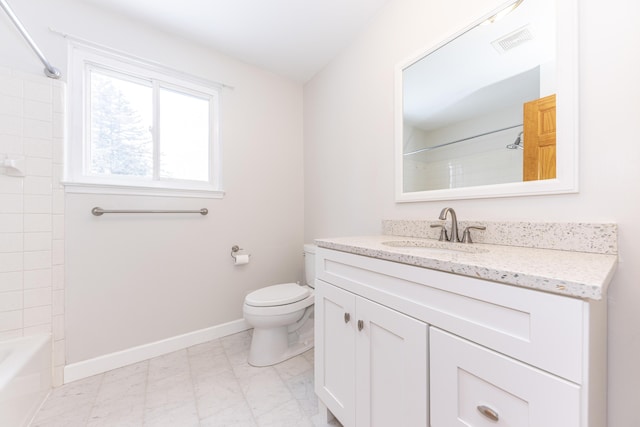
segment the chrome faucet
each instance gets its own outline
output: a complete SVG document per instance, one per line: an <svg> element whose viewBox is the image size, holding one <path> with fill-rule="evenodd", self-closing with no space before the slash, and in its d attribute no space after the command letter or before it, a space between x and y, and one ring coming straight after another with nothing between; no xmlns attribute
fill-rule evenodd
<svg viewBox="0 0 640 427"><path fill-rule="evenodd" d="M441 220L446 220L448 212L451 214L451 227L449 237L449 242L460 242L458 234L458 228L457 217L453 208L445 207L441 212L439 218Z"/></svg>

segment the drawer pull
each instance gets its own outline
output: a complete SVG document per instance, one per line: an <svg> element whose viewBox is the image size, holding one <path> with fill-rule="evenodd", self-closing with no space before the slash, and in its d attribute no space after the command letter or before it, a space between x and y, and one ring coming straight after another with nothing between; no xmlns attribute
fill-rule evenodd
<svg viewBox="0 0 640 427"><path fill-rule="evenodd" d="M364 324L363 320L358 320L357 325L359 331L362 331L363 327L364 329Z"/></svg>
<svg viewBox="0 0 640 427"><path fill-rule="evenodd" d="M346 313L345 311L344 316L344 322L347 323L350 321L350 313Z"/></svg>
<svg viewBox="0 0 640 427"><path fill-rule="evenodd" d="M478 411L483 415L493 421L499 421L499 416L497 412L489 407L484 405L481 405L477 406Z"/></svg>

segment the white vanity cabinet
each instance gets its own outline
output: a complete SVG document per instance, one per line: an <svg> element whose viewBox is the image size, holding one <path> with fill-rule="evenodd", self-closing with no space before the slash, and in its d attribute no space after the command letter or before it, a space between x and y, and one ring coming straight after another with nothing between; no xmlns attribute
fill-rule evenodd
<svg viewBox="0 0 640 427"><path fill-rule="evenodd" d="M451 427L457 426L604 427L606 423L606 306L604 302L569 297L318 247L316 257L316 392L322 402L345 426L418 426Z"/></svg>
<svg viewBox="0 0 640 427"><path fill-rule="evenodd" d="M320 281L316 289L315 303L316 353L316 391L324 403L345 426L358 426L365 427L398 425L407 426L427 426L427 327L425 323L329 284Z"/></svg>

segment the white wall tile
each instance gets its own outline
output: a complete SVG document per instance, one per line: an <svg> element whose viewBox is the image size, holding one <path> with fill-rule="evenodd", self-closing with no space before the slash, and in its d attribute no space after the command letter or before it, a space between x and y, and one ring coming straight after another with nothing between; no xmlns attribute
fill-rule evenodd
<svg viewBox="0 0 640 427"><path fill-rule="evenodd" d="M52 211L52 196L48 195L24 195L24 205L23 212L28 213L39 214L37 213L50 214Z"/></svg>
<svg viewBox="0 0 640 427"><path fill-rule="evenodd" d="M23 121L23 127L22 134L26 137L31 138L44 139L48 139L50 140L53 136L53 123L50 121L46 121L36 120L25 118Z"/></svg>
<svg viewBox="0 0 640 427"><path fill-rule="evenodd" d="M22 194L23 188L23 179L21 178L13 177L5 175L0 175L0 194Z"/></svg>
<svg viewBox="0 0 640 427"><path fill-rule="evenodd" d="M39 233L24 233L24 252L39 251L52 251L52 233L48 232L41 232Z"/></svg>
<svg viewBox="0 0 640 427"><path fill-rule="evenodd" d="M53 138L63 138L64 136L64 118L63 114L59 113L54 113L52 117L53 118L52 127L52 134Z"/></svg>
<svg viewBox="0 0 640 427"><path fill-rule="evenodd" d="M23 85L22 80L12 77L7 77L3 76L0 80L0 95L4 95L23 98Z"/></svg>
<svg viewBox="0 0 640 427"><path fill-rule="evenodd" d="M24 214L23 218L24 220L24 224L23 228L24 232L48 232L52 231L52 220L51 215L47 214Z"/></svg>
<svg viewBox="0 0 640 427"><path fill-rule="evenodd" d="M63 152L64 143L63 138L55 138L53 139L52 150L52 154L53 162L57 164L62 164L64 159L64 150Z"/></svg>
<svg viewBox="0 0 640 427"><path fill-rule="evenodd" d="M24 150L23 143L23 139L21 135L5 135L0 136L0 152L6 154L23 154Z"/></svg>
<svg viewBox="0 0 640 427"><path fill-rule="evenodd" d="M64 366L58 366L53 368L52 377L52 386L54 387L58 387L63 385L64 383Z"/></svg>
<svg viewBox="0 0 640 427"><path fill-rule="evenodd" d="M53 240L52 244L53 248L52 253L52 265L64 265L65 255L64 240Z"/></svg>
<svg viewBox="0 0 640 427"><path fill-rule="evenodd" d="M21 271L23 268L23 255L22 251L17 253L0 253L0 272L10 272Z"/></svg>
<svg viewBox="0 0 640 427"><path fill-rule="evenodd" d="M23 135L22 131L23 119L20 117L14 116L12 115L0 114L0 134L14 135L18 136Z"/></svg>
<svg viewBox="0 0 640 427"><path fill-rule="evenodd" d="M30 270L45 269L51 268L52 262L52 251L35 251L33 252L24 252L24 271Z"/></svg>
<svg viewBox="0 0 640 427"><path fill-rule="evenodd" d="M53 163L52 166L52 189L63 190L64 186L60 183L63 177L63 165L61 164Z"/></svg>
<svg viewBox="0 0 640 427"><path fill-rule="evenodd" d="M58 341L54 342L53 349L53 366L60 366L65 364L65 343L63 339L62 341Z"/></svg>
<svg viewBox="0 0 640 427"><path fill-rule="evenodd" d="M18 233L23 231L23 221L24 219L22 214L0 214L0 233Z"/></svg>
<svg viewBox="0 0 640 427"><path fill-rule="evenodd" d="M37 306L52 305L52 290L50 286L45 288L25 289L24 292L24 308L39 307Z"/></svg>
<svg viewBox="0 0 640 427"><path fill-rule="evenodd" d="M0 341L10 340L12 339L19 338L23 336L23 328L18 328L20 329L16 329L8 331L0 332Z"/></svg>
<svg viewBox="0 0 640 427"><path fill-rule="evenodd" d="M23 312L23 322L25 328L35 326L46 324L50 324L52 319L52 306L42 306L40 307L25 308Z"/></svg>
<svg viewBox="0 0 640 427"><path fill-rule="evenodd" d="M0 213L22 213L23 209L23 198L21 194L0 194Z"/></svg>
<svg viewBox="0 0 640 427"><path fill-rule="evenodd" d="M23 308L23 291L12 291L10 292L4 292L0 293L0 312L20 310Z"/></svg>
<svg viewBox="0 0 640 427"><path fill-rule="evenodd" d="M60 289L64 289L65 284L64 277L64 273L65 269L64 265L54 265L52 268L52 283L53 289L59 290Z"/></svg>
<svg viewBox="0 0 640 427"><path fill-rule="evenodd" d="M0 233L0 253L15 252L22 252L24 247L23 242L23 233Z"/></svg>
<svg viewBox="0 0 640 427"><path fill-rule="evenodd" d="M17 271L15 272L4 272L0 273L0 292L3 292L15 290L22 290L23 286L23 271Z"/></svg>
<svg viewBox="0 0 640 427"><path fill-rule="evenodd" d="M24 194L41 195L52 195L52 179L49 177L44 177L26 176L24 179Z"/></svg>
<svg viewBox="0 0 640 427"><path fill-rule="evenodd" d="M65 210L65 199L64 190L53 190L52 194L53 198L52 203L52 212L55 214L64 214Z"/></svg>
<svg viewBox="0 0 640 427"><path fill-rule="evenodd" d="M23 324L23 310L15 310L17 311L5 312L0 312L0 332L9 331L17 329L22 328Z"/></svg>
<svg viewBox="0 0 640 427"><path fill-rule="evenodd" d="M65 228L64 215L54 214L56 215L52 215L52 229L53 233L52 238L58 240L64 239L65 232Z"/></svg>
<svg viewBox="0 0 640 427"><path fill-rule="evenodd" d="M51 159L35 157L27 157L26 162L26 175L32 176L51 177L52 173L53 167Z"/></svg>
<svg viewBox="0 0 640 427"><path fill-rule="evenodd" d="M65 97L65 92L63 87L59 86L54 86L52 89L52 111L56 113L64 113Z"/></svg>
<svg viewBox="0 0 640 427"><path fill-rule="evenodd" d="M43 269L39 270L34 270L24 271L24 288L27 289L53 286L52 275L52 269Z"/></svg>
<svg viewBox="0 0 640 427"><path fill-rule="evenodd" d="M21 97L5 96L0 96L0 115L9 115L20 116L23 106L23 100Z"/></svg>
<svg viewBox="0 0 640 427"><path fill-rule="evenodd" d="M53 306L53 315L60 315L64 314L65 310L64 290L54 290L53 293L52 308Z"/></svg>
<svg viewBox="0 0 640 427"><path fill-rule="evenodd" d="M0 156L7 154L26 156L26 177L10 177L4 174L4 169L0 167L0 338L53 332L54 282L57 300L55 307L58 314L56 318L56 343L58 352L55 356L61 385L64 356L64 264L52 268L52 259L64 263L64 187L59 183L63 172L64 94L64 84L39 76L26 74L3 68L0 71ZM55 220L52 213L55 208L56 212Z"/></svg>
<svg viewBox="0 0 640 427"><path fill-rule="evenodd" d="M27 336L52 333L51 332L52 327L50 323L44 323L46 324L36 325L38 326L25 327L23 330L23 336Z"/></svg>
<svg viewBox="0 0 640 427"><path fill-rule="evenodd" d="M52 121L53 119L52 107L51 103L40 102L27 99L28 100L24 100L24 115L23 117L36 120L43 121Z"/></svg>
<svg viewBox="0 0 640 427"><path fill-rule="evenodd" d="M23 83L24 92L23 93L24 98L28 100L39 101L41 102L52 103L53 96L53 92L52 87L50 83L42 83L34 81L25 80Z"/></svg>
<svg viewBox="0 0 640 427"><path fill-rule="evenodd" d="M64 322L65 320L64 315L54 315L52 319L52 329L54 342L65 338L65 331Z"/></svg>
<svg viewBox="0 0 640 427"><path fill-rule="evenodd" d="M23 141L24 145L24 149L23 150L25 155L29 156L47 158L52 158L53 154L53 150L52 143L50 139L41 139L37 138L25 137Z"/></svg>

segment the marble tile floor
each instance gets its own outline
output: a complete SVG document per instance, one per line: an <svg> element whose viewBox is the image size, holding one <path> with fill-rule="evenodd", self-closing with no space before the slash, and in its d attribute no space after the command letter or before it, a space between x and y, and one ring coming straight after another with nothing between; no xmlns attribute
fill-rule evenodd
<svg viewBox="0 0 640 427"><path fill-rule="evenodd" d="M314 426L312 418L318 411L317 399L313 390L313 349L272 367L255 368L247 364L247 357L251 337L250 332L243 332L178 351L67 384L53 390L32 422L30 427L85 427L104 426L127 427L168 426L175 427L208 426L249 427L299 427Z"/></svg>

